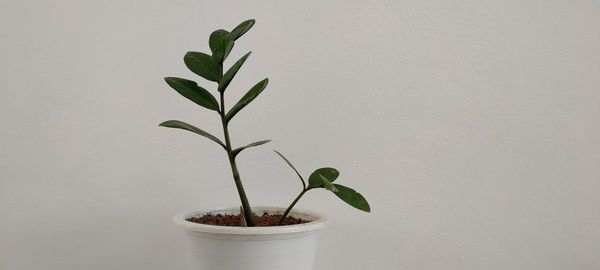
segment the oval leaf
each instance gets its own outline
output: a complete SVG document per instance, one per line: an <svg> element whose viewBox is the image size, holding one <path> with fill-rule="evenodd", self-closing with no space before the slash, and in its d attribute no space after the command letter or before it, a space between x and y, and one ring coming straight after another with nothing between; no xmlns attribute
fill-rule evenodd
<svg viewBox="0 0 600 270"><path fill-rule="evenodd" d="M328 167L324 167L316 170L310 175L309 180L309 188L312 188L323 187L323 182L321 178L321 176L325 178L330 182L334 182L338 177L339 176L339 172L337 169Z"/></svg>
<svg viewBox="0 0 600 270"><path fill-rule="evenodd" d="M232 66L223 76L220 82L218 87L218 91L221 92L225 91L225 90L239 70L249 56L250 56L251 52L249 52L241 58L235 63Z"/></svg>
<svg viewBox="0 0 600 270"><path fill-rule="evenodd" d="M167 77L163 79L167 82L166 83L183 96L197 104L211 110L218 111L219 109L219 105L217 101L212 94L203 88L197 85L197 83L193 81L185 79L173 77Z"/></svg>
<svg viewBox="0 0 600 270"><path fill-rule="evenodd" d="M218 63L223 63L231 51L234 45L233 38L232 40L228 31L221 29L213 32L210 36L209 40L209 44L214 60Z"/></svg>
<svg viewBox="0 0 600 270"><path fill-rule="evenodd" d="M348 204L360 210L367 212L371 211L370 207L367 201L361 194L357 192L353 189L342 185L337 184L333 184L334 187L337 188L338 192L334 192L334 194Z"/></svg>
<svg viewBox="0 0 600 270"><path fill-rule="evenodd" d="M241 147L238 148L232 151L235 158L235 156L236 156L243 150L250 147L253 147L265 144L271 141L272 140L261 140L263 141L259 141L252 143L251 143L245 146Z"/></svg>
<svg viewBox="0 0 600 270"><path fill-rule="evenodd" d="M188 52L184 57L184 61L186 65L191 71L200 76L206 79L211 81L218 82L221 78L222 70L221 65L214 61L212 57L204 53L198 52Z"/></svg>
<svg viewBox="0 0 600 270"><path fill-rule="evenodd" d="M181 121L175 120L170 120L164 122L158 125L160 126L172 128L176 128L185 130L190 131L205 137L217 143L223 147L226 148L226 146L216 137L211 134L200 129L194 126Z"/></svg>
<svg viewBox="0 0 600 270"><path fill-rule="evenodd" d="M243 22L236 27L231 31L231 38L234 40L236 40L252 28L252 27L255 23L255 21L254 19L250 19Z"/></svg>
<svg viewBox="0 0 600 270"><path fill-rule="evenodd" d="M226 121L228 122L242 109L255 99L266 87L268 83L268 78L266 78L258 83L249 90L226 114Z"/></svg>

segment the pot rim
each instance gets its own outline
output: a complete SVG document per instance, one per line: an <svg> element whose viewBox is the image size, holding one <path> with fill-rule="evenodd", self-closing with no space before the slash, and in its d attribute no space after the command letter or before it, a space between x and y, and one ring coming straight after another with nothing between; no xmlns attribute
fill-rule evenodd
<svg viewBox="0 0 600 270"><path fill-rule="evenodd" d="M299 216L303 218L311 219L312 221L306 223L293 225L272 226L264 227L239 227L211 225L203 224L187 221L188 218L209 213L239 212L239 207L226 207L224 208L214 208L209 210L193 211L188 211L175 215L173 218L174 223L187 229L185 230L202 233L233 235L266 235L289 234L293 234L314 231L323 228L327 221L327 216L321 213L309 210L299 209L293 209L290 213L291 216ZM286 209L282 207L253 207L253 212L260 212L283 213Z"/></svg>

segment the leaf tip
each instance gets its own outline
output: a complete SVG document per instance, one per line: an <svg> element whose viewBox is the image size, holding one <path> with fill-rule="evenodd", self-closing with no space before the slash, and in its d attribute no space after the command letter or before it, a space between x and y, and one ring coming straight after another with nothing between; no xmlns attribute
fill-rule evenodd
<svg viewBox="0 0 600 270"><path fill-rule="evenodd" d="M368 202L365 197L359 194L361 193L357 193L363 198L363 200L358 206L360 207L357 207L358 209L368 213L371 213L371 208Z"/></svg>
<svg viewBox="0 0 600 270"><path fill-rule="evenodd" d="M247 19L246 21L242 22L242 24L249 24L249 27L247 28L251 28L256 22L257 21L253 18L249 18L251 19Z"/></svg>

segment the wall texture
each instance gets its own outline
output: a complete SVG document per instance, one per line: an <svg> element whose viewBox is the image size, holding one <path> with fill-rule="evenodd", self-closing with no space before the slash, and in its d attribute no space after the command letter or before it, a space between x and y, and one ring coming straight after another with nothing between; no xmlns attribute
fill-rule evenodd
<svg viewBox="0 0 600 270"><path fill-rule="evenodd" d="M238 205L224 154L209 141L189 133L156 127L159 122L170 119L185 120L219 134L217 117L182 98L164 84L163 76L193 77L180 60L187 50L208 50L207 37L212 30L232 27L246 18L256 18L257 25L237 43L230 59L236 59L251 49L253 54L228 92L229 101L238 99L253 83L268 76L271 82L267 90L232 122L233 141L241 144L262 139L273 139L273 144L241 154L239 165L253 205L285 205L299 189L294 175L270 149L282 150L304 174L326 164L341 169L341 181L360 189L374 207L371 215L355 211L324 191L308 195L299 206L329 213L332 221L322 236L316 270L351 269L600 269L600 1L354 1L60 1L0 1L0 270L58 269L184 269L185 248L181 231L171 223L171 216L183 210Z"/></svg>

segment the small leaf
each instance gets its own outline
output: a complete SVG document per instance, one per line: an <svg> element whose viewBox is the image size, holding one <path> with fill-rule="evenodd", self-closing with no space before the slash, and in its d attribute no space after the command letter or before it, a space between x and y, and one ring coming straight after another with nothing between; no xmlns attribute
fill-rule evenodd
<svg viewBox="0 0 600 270"><path fill-rule="evenodd" d="M241 147L238 148L232 151L234 157L236 156L243 150L250 147L253 147L265 144L271 141L272 140L261 140L263 141L259 141L252 143L248 144L248 145Z"/></svg>
<svg viewBox="0 0 600 270"><path fill-rule="evenodd" d="M219 92L223 92L228 86L232 80L244 63L249 56L250 56L251 52L249 52L241 58L235 63L232 66L223 76L219 84L218 89Z"/></svg>
<svg viewBox="0 0 600 270"><path fill-rule="evenodd" d="M222 69L219 63L215 62L213 58L205 53L197 52L188 52L184 57L184 61L186 65L191 71L200 76L208 80L212 81L217 82L221 79Z"/></svg>
<svg viewBox="0 0 600 270"><path fill-rule="evenodd" d="M213 59L218 63L223 63L231 51L234 45L234 40L230 38L230 33L225 30L221 29L213 32L210 36L209 41L209 45L211 49L213 55Z"/></svg>
<svg viewBox="0 0 600 270"><path fill-rule="evenodd" d="M207 132L204 131L194 126L181 121L175 120L170 120L164 122L158 125L160 126L172 128L176 128L185 130L190 131L205 137L217 143L223 147L227 147L216 137Z"/></svg>
<svg viewBox="0 0 600 270"><path fill-rule="evenodd" d="M193 81L185 79L173 77L166 77L164 79L169 86L170 86L183 96L197 104L211 110L218 111L219 109L219 105L217 101L212 94L203 88L197 85L197 83Z"/></svg>
<svg viewBox="0 0 600 270"><path fill-rule="evenodd" d="M266 78L258 83L249 90L227 113L226 116L226 121L228 122L242 109L255 99L266 87L268 83L268 78Z"/></svg>
<svg viewBox="0 0 600 270"><path fill-rule="evenodd" d="M353 189L342 185L337 184L333 184L338 191L338 192L333 193L338 197L350 205L358 209L366 212L370 212L370 207L367 201L361 194L357 192Z"/></svg>
<svg viewBox="0 0 600 270"><path fill-rule="evenodd" d="M323 187L323 183L321 177L319 176L322 176L331 182L333 182L337 179L339 175L339 171L337 169L328 167L324 167L316 170L310 175L309 180L309 188Z"/></svg>
<svg viewBox="0 0 600 270"><path fill-rule="evenodd" d="M231 38L234 40L236 40L244 34L251 29L251 27L255 24L255 20L254 19L250 19L243 22L236 27L231 31Z"/></svg>
<svg viewBox="0 0 600 270"><path fill-rule="evenodd" d="M303 189L307 188L306 187L306 183L302 176L301 175L298 171L286 157L282 154L276 150L272 150L275 152L293 169L296 173L302 182L303 186Z"/></svg>
<svg viewBox="0 0 600 270"><path fill-rule="evenodd" d="M335 193L339 192L339 191L328 179L323 176L319 174L320 179L321 178L323 185L324 188L331 191Z"/></svg>
<svg viewBox="0 0 600 270"><path fill-rule="evenodd" d="M229 32L223 29L219 29L211 33L210 37L209 38L209 47L210 47L213 54L220 49L224 48L224 40L226 39L230 39L229 36Z"/></svg>

